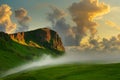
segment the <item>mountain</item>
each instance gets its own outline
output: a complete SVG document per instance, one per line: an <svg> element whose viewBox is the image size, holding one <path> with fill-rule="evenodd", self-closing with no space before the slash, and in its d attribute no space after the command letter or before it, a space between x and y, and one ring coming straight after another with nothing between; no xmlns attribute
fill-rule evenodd
<svg viewBox="0 0 120 80"><path fill-rule="evenodd" d="M61 39L57 33L57 32L54 31L47 28L43 28L39 29L27 32L20 32L15 34L11 34L10 37L11 39L21 44L26 45L27 45L40 48L43 47L48 48L52 50L59 51L64 51L65 50L62 43Z"/></svg>
<svg viewBox="0 0 120 80"><path fill-rule="evenodd" d="M25 62L27 62L31 60L36 59L42 55L45 54L50 54L54 56L62 55L65 51L64 47L62 43L61 39L57 33L57 32L54 31L47 28L42 28L40 29L39 29L31 31L25 32L21 32L13 34L7 34L3 32L0 32L0 74L3 71L21 64Z"/></svg>

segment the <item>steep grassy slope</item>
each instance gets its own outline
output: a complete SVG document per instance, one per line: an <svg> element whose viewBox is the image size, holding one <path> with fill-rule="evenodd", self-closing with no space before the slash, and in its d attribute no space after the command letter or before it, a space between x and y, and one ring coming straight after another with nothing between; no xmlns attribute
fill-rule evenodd
<svg viewBox="0 0 120 80"><path fill-rule="evenodd" d="M53 51L52 50L45 47L44 48L40 48L28 46L20 44L12 40L9 35L2 32L0 32L0 73L1 73L6 70L10 68L14 67L23 63L26 62L30 61L39 57L44 54L48 54L55 55L55 56L60 54L57 54L57 52Z"/></svg>
<svg viewBox="0 0 120 80"><path fill-rule="evenodd" d="M32 47L21 45L15 42L11 41L5 41L0 39L0 43L1 41L0 46L0 71L5 70L9 68L13 67L24 62L31 60L33 60L33 59L38 57L42 55L43 54L50 54L54 55L57 54L53 52L48 49L44 49L40 48L42 49L38 48Z"/></svg>
<svg viewBox="0 0 120 80"><path fill-rule="evenodd" d="M89 65L67 65L61 66L50 68L39 70L32 71L21 73L15 74L7 77L3 79L0 80L120 80L120 64L109 64L99 65L95 64L97 65L93 65L87 64Z"/></svg>

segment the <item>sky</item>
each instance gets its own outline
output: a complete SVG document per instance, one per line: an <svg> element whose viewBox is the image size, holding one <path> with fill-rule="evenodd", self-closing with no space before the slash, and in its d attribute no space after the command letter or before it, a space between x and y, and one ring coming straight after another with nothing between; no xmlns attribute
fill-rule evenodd
<svg viewBox="0 0 120 80"><path fill-rule="evenodd" d="M31 25L30 29L34 29L42 27L50 26L50 22L49 21L48 22L46 18L47 14L50 10L48 6L46 5L52 5L58 7L62 9L65 9L66 10L69 6L71 4L75 1L79 1L77 0L72 1L74 0L0 0L0 4L9 4L7 5L11 6L12 10L14 10L20 8L25 8L28 12L28 13L32 18L31 24L29 25Z"/></svg>
<svg viewBox="0 0 120 80"><path fill-rule="evenodd" d="M19 25L17 20L15 18L14 13L15 15L14 11L18 9L22 8L26 9L28 13L27 15L31 17L31 19L29 23L29 30L31 30L44 27L53 27L53 26L49 20L47 18L49 12L50 14L51 10L49 5L53 6L64 11L67 15L66 17L65 15L66 22L71 25L74 26L75 24L72 20L70 14L69 7L73 5L72 4L76 2L77 3L81 2L79 1L81 0L0 0L0 5L5 4L6 4L10 6L13 13L12 16L12 22L16 23L18 28L19 27L21 26ZM119 23L120 19L119 15L120 13L120 0L99 0L99 2L103 2L108 5L110 6L110 12L109 12L101 17L96 18L95 21L100 24L97 26L98 34L101 37L108 37L106 38L113 36L117 36L120 32L120 21Z"/></svg>

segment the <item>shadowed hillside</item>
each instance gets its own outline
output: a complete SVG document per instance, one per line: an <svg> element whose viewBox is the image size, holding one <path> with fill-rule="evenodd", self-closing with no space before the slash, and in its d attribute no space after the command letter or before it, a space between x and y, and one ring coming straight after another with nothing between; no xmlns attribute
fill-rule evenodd
<svg viewBox="0 0 120 80"><path fill-rule="evenodd" d="M27 45L37 47L43 47L51 49L57 51L64 51L64 49L61 39L57 33L57 32L54 31L47 28L41 28L43 29L39 29L27 32L22 32L14 34L12 34L10 35L11 39L15 41L24 45Z"/></svg>
<svg viewBox="0 0 120 80"><path fill-rule="evenodd" d="M42 55L45 54L50 54L55 56L63 54L64 50L65 51L60 38L56 32L49 29L43 28L44 29L33 30L35 31L24 32L13 34L11 34L9 35L3 32L0 32L0 74L3 71L21 64L22 63L32 60L36 59Z"/></svg>

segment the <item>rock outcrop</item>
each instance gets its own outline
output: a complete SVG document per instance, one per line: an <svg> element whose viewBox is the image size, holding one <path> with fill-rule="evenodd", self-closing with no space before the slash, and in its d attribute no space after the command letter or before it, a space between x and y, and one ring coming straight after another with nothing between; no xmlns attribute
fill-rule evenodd
<svg viewBox="0 0 120 80"><path fill-rule="evenodd" d="M25 32L21 32L13 34L10 34L10 38L15 41L21 44L35 47L42 48L40 47L46 48L57 51L61 51L64 52L65 50L63 45L61 39L57 33L57 32L54 31L47 28L43 28L39 29L31 31Z"/></svg>

